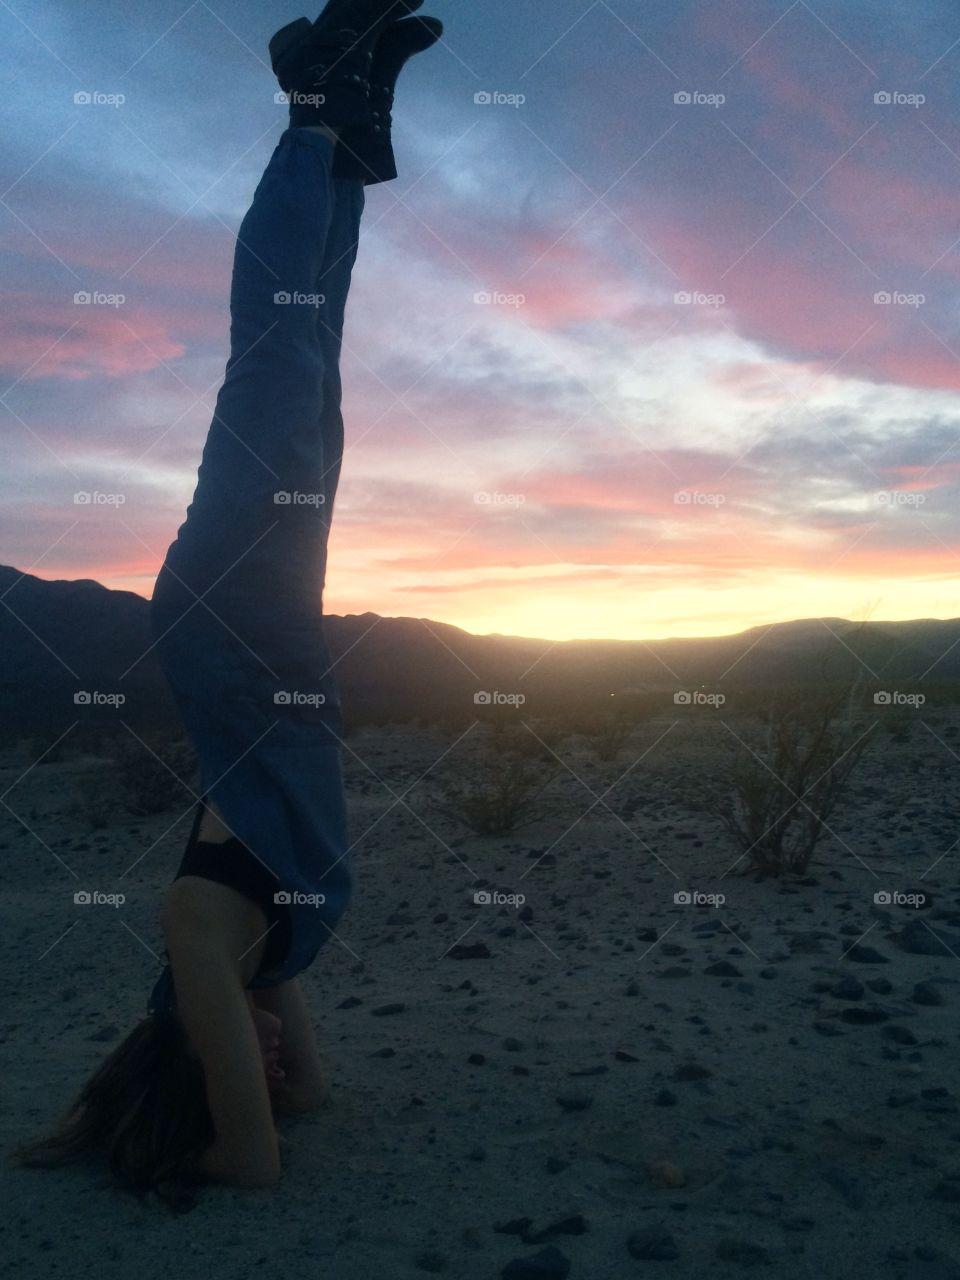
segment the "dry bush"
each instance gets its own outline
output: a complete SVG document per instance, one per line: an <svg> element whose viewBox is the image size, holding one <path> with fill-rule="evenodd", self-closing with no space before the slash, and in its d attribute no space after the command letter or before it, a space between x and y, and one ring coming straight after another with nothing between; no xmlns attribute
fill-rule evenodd
<svg viewBox="0 0 960 1280"><path fill-rule="evenodd" d="M137 737L132 734L114 738L107 747L108 759L81 772L76 779L77 809L93 827L104 827L117 812L137 816L148 816L184 808L195 796L196 755L192 745L182 736L154 733Z"/></svg>
<svg viewBox="0 0 960 1280"><path fill-rule="evenodd" d="M720 819L749 860L744 874L776 875L805 872L834 809L873 738L871 719L860 704L858 683L839 690L796 690L773 696L757 733L741 735L748 740L737 749L732 766L707 782L701 806Z"/></svg>
<svg viewBox="0 0 960 1280"><path fill-rule="evenodd" d="M542 793L561 770L547 768L539 761L530 757L526 742L530 737L529 732L521 726L514 727L501 722L494 724L472 749L467 748L467 760L460 764L458 780L447 777L438 782L444 798L437 803L444 813L461 821L480 835L505 835L549 815L550 807L542 802Z"/></svg>

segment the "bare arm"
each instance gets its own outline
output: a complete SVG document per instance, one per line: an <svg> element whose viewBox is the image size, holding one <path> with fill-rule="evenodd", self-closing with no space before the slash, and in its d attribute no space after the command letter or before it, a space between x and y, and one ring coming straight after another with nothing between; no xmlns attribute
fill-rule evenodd
<svg viewBox="0 0 960 1280"><path fill-rule="evenodd" d="M311 1110L327 1099L327 1084L312 1023L299 981L295 978L274 988L259 989L249 993L255 1006L276 1016L281 1021L279 1066L283 1069L284 1079L271 1085L270 1093L280 1109L292 1111Z"/></svg>
<svg viewBox="0 0 960 1280"><path fill-rule="evenodd" d="M243 986L256 959L251 959L251 943L259 926L248 905L233 889L189 875L178 880L168 892L162 915L180 1015L188 1036L203 1065L216 1140L203 1159L202 1168L212 1179L250 1187L273 1185L280 1176L279 1150L259 1041Z"/></svg>

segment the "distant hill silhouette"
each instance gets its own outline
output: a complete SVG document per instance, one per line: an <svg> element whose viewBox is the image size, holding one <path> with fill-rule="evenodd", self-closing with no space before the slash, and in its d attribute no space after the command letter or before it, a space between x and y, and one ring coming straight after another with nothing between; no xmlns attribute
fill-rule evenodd
<svg viewBox="0 0 960 1280"><path fill-rule="evenodd" d="M672 691L700 687L729 691L848 679L860 671L877 688L920 688L960 680L960 620L855 623L835 618L778 623L725 637L639 641L580 640L562 642L496 635L480 636L428 619L387 618L371 614L326 617L328 641L348 718L395 720L473 715L475 693L525 695L524 713L533 716L577 705L609 705L610 693L663 691L668 706ZM93 580L49 581L0 565L0 724L5 738L72 724L79 716L101 720L118 714L75 704L76 691L121 692L127 697L120 714L132 727L172 727L178 720L161 671L152 652L146 600L135 593L109 590Z"/></svg>

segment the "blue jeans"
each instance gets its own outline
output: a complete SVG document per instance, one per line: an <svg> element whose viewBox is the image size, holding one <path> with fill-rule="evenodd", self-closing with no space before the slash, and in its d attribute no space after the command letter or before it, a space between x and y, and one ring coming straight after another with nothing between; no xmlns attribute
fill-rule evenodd
<svg viewBox="0 0 960 1280"><path fill-rule="evenodd" d="M321 623L328 539L344 444L339 363L344 315L365 199L363 182L333 177L334 142L303 127L286 129L273 153L238 232L231 290L231 349L191 503L157 578L149 614L158 656L200 761L200 793L215 802L234 834L280 879L284 889L327 898L324 904L290 909L293 940L281 980L305 968L346 907L350 892L346 818L341 769L342 708Z"/></svg>

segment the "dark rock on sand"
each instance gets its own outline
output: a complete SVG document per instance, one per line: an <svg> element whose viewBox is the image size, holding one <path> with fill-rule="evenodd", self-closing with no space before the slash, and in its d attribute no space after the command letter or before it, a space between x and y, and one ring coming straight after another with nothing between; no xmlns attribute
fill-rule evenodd
<svg viewBox="0 0 960 1280"><path fill-rule="evenodd" d="M679 1064L673 1074L672 1078L676 1081L691 1081L705 1079L712 1077L713 1073L710 1069L694 1063Z"/></svg>
<svg viewBox="0 0 960 1280"><path fill-rule="evenodd" d="M565 1280L569 1273L571 1265L569 1259L554 1246L549 1247L527 1258L517 1258L510 1261L501 1271L502 1280Z"/></svg>
<svg viewBox="0 0 960 1280"><path fill-rule="evenodd" d="M901 931L897 940L900 948L912 954L943 956L952 955L960 955L960 936L930 926L924 921L915 919L908 922Z"/></svg>
<svg viewBox="0 0 960 1280"><path fill-rule="evenodd" d="M859 1000L863 997L865 990L863 983L852 977L843 977L829 988L830 993L834 998L853 1001Z"/></svg>
<svg viewBox="0 0 960 1280"><path fill-rule="evenodd" d="M856 1025L870 1025L887 1021L890 1015L885 1011L875 1006L869 1007L849 1007L842 1010L840 1016L845 1023Z"/></svg>
<svg viewBox="0 0 960 1280"><path fill-rule="evenodd" d="M770 1262L771 1258L768 1250L747 1240L737 1239L726 1239L718 1242L714 1251L714 1255L718 1261L731 1262L741 1266L747 1266Z"/></svg>
<svg viewBox="0 0 960 1280"><path fill-rule="evenodd" d="M875 964L888 964L890 959L872 947L859 944L850 948L846 953L846 958L860 963Z"/></svg>
<svg viewBox="0 0 960 1280"><path fill-rule="evenodd" d="M926 1006L938 1006L944 1004L944 997L942 992L934 982L928 981L922 981L915 984L911 998L914 1003Z"/></svg>
<svg viewBox="0 0 960 1280"><path fill-rule="evenodd" d="M431 1273L439 1273L445 1271L448 1265L448 1260L442 1255L436 1252L428 1251L419 1255L416 1260L416 1266L421 1270Z"/></svg>
<svg viewBox="0 0 960 1280"><path fill-rule="evenodd" d="M627 1240L627 1249L631 1256L638 1260L673 1260L679 1257L679 1250L674 1238L666 1228L655 1226L633 1232Z"/></svg>
<svg viewBox="0 0 960 1280"><path fill-rule="evenodd" d="M823 1169L820 1174L821 1178L837 1191L849 1207L857 1210L862 1209L865 1199L861 1184L850 1173L838 1166L831 1165Z"/></svg>
<svg viewBox="0 0 960 1280"><path fill-rule="evenodd" d="M574 1112L586 1110L592 1105L593 1100L592 1096L584 1093L568 1093L557 1097L556 1102L562 1109L568 1112Z"/></svg>

